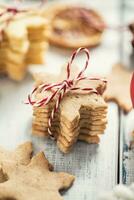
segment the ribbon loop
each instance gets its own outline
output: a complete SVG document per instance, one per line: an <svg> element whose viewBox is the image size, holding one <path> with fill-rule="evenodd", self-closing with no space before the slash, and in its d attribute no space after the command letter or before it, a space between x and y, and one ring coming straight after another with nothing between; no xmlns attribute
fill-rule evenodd
<svg viewBox="0 0 134 200"><path fill-rule="evenodd" d="M85 47L81 47L77 49L72 55L70 60L67 65L67 81L70 77L70 73L71 69L70 69L73 62L76 57L80 52L84 52L85 53L87 58L85 64L85 65L81 71L79 73L75 79L76 79L80 78L87 68L88 67L89 59L89 53L88 49L84 48Z"/></svg>

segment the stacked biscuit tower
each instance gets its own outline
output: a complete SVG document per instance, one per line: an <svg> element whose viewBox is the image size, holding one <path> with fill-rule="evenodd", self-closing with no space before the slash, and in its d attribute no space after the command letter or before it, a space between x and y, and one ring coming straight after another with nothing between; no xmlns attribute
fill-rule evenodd
<svg viewBox="0 0 134 200"><path fill-rule="evenodd" d="M51 130L56 138L58 147L62 152L66 153L70 151L74 144L77 140L81 140L90 143L99 143L99 135L104 133L106 126L107 121L106 117L107 111L107 106L102 96L100 95L104 92L106 85L102 80L92 81L86 80L79 83L78 87L83 85L84 86L90 86L97 89L100 93L101 94L90 93L85 94L80 92L81 91L67 93L62 100L52 122ZM51 102L44 106L38 107L33 107L33 123L32 130L33 134L43 136L48 136L48 121L50 117L52 110L54 107L56 101L54 98ZM45 81L49 80L50 82L50 77L46 75L42 76L38 75L36 79L37 84L39 85ZM44 94L41 94L40 91L37 91L36 96L36 100L41 100ZM64 80L61 74L58 79ZM55 79L53 76L52 80L55 81Z"/></svg>
<svg viewBox="0 0 134 200"><path fill-rule="evenodd" d="M5 14L3 14L0 18L0 27L2 31L1 33L0 50L0 73L5 73L11 78L14 80L20 80L24 78L28 64L39 64L43 63L43 55L47 48L48 44L46 37L46 36L48 32L48 22L34 11L18 12L17 14L13 15L12 11L10 11ZM1 13L5 11L4 7L0 12Z"/></svg>

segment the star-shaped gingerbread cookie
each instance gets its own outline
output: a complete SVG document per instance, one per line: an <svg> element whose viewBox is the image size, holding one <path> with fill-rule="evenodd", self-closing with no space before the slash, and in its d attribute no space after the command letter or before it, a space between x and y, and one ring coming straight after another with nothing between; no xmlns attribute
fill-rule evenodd
<svg viewBox="0 0 134 200"><path fill-rule="evenodd" d="M59 192L59 190L69 188L72 184L74 180L74 176L71 175L66 173L61 172L57 173L55 172L51 172L52 168L45 156L43 152L41 152L31 158L31 159L27 156L31 154L30 153L29 149L27 152L27 146L25 144L22 147L26 147L26 149L22 151L19 149L22 149L20 146L15 152L10 154L9 152L5 151L4 150L0 151L0 155L4 154L2 155L4 156L0 156L0 161L1 165L0 170L0 177L3 177L3 181L1 178L0 181L0 199L4 199L27 200L27 199L34 200L43 200L41 199L50 200L54 199L57 200L63 200ZM13 164L15 166L12 168Z"/></svg>
<svg viewBox="0 0 134 200"><path fill-rule="evenodd" d="M132 108L132 104L130 96L130 84L132 75L132 71L130 71L124 68L122 65L119 64L114 66L111 73L108 77L108 82L106 91L104 93L104 97L106 101L113 101L117 103L121 109L123 109L126 113L130 111Z"/></svg>
<svg viewBox="0 0 134 200"><path fill-rule="evenodd" d="M79 91L71 91L65 94L63 98L60 103L58 110L56 112L52 121L51 128L52 133L55 138L57 142L58 147L62 152L67 153L72 149L77 140L81 140L90 143L99 143L99 135L103 134L106 127L107 121L106 117L107 111L107 105L103 99L102 95L106 87L106 83L100 79L94 80L83 80L77 83L75 87L82 88L86 88L90 87L96 89L98 92L98 94L92 93L87 93ZM48 136L49 120L56 101L56 98L51 100L48 104L37 107L33 105L33 112L32 133L35 135L44 136ZM60 72L58 76L47 73L48 74L40 73L34 76L36 81L35 85L39 88L42 84L55 83L62 81L66 79L66 67L63 67ZM35 94L35 100L37 101L43 99L45 96L49 96L52 91L47 91L47 93L43 93L38 89ZM73 66L72 65L71 72L71 80L75 77L78 72L78 68Z"/></svg>

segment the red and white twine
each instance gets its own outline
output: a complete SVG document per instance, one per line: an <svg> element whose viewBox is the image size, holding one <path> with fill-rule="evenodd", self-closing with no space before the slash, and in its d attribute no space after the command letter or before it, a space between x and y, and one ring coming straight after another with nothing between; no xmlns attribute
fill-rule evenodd
<svg viewBox="0 0 134 200"><path fill-rule="evenodd" d="M66 72L67 72L67 76L66 80L61 81L63 82L58 83L42 84L38 86L35 88L34 89L31 94L28 95L28 100L27 104L29 104L36 107L40 107L49 103L50 103L55 97L56 101L55 105L51 113L48 123L48 132L51 138L54 138L54 136L52 132L51 131L52 122L54 118L54 116L58 109L61 101L63 99L64 95L70 91L74 91L78 90L82 91L95 93L98 94L98 91L94 88L90 87L80 88L82 87L77 87L77 83L83 80L93 80L91 81L97 80L101 80L105 83L108 82L104 79L93 77L86 77L85 78L84 73L88 66L89 60L89 50L85 48L81 47L82 48L77 49L72 55L70 60L67 65ZM85 64L83 68L74 79L70 79L71 70L71 66L73 62L76 57L80 52L84 52L86 55L86 60ZM34 94L35 94L37 90L44 94L48 91L52 91L50 95L45 97L38 101L36 100Z"/></svg>

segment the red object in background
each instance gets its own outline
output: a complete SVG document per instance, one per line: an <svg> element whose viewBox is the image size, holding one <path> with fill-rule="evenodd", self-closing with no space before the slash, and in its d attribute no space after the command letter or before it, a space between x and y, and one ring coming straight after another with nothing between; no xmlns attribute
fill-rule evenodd
<svg viewBox="0 0 134 200"><path fill-rule="evenodd" d="M134 71L132 76L130 89L131 95L131 100L134 108Z"/></svg>

